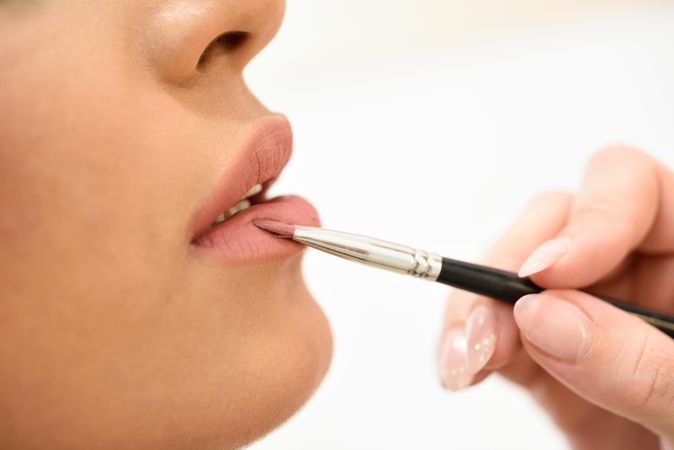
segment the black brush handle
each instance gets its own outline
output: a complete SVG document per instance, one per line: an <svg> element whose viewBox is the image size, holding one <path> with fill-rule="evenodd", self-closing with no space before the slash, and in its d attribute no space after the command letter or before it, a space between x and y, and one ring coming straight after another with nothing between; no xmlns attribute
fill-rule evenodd
<svg viewBox="0 0 674 450"><path fill-rule="evenodd" d="M529 278L521 278L515 273L476 264L455 260L448 258L443 258L441 271L436 281L463 290L486 296L494 299L512 304L525 295L540 293L544 290ZM644 308L622 301L599 295L590 294L621 309L638 316L674 339L674 316L661 312Z"/></svg>

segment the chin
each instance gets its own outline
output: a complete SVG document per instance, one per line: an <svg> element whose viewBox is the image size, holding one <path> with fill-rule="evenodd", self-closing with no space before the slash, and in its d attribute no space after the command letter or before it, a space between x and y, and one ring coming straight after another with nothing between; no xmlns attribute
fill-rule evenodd
<svg viewBox="0 0 674 450"><path fill-rule="evenodd" d="M229 391L225 400L231 406L233 397L238 404L238 412L234 418L229 416L227 427L232 433L224 437L223 442L229 448L238 448L264 436L284 422L306 403L322 381L329 367L332 355L332 335L328 321L322 310L308 290L301 275L300 264L301 257L297 257L287 265L283 264L283 270L272 269L280 278L270 296L255 299L260 305L256 335L249 335L247 346L250 350L247 355L241 355L239 372L234 378L240 385L233 391Z"/></svg>

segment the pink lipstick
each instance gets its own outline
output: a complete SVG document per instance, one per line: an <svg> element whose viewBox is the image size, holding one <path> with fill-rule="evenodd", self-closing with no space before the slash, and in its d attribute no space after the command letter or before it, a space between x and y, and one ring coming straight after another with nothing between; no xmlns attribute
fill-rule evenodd
<svg viewBox="0 0 674 450"><path fill-rule="evenodd" d="M278 177L292 155L292 132L288 121L282 116L273 116L258 121L252 128L235 160L220 177L210 196L194 215L190 241L193 247L199 252L214 258L221 263L234 264L243 264L287 258L302 251L303 247L292 241L280 241L252 224L255 219L268 219L316 226L320 225L318 213L310 203L298 196L282 196L267 200L265 195L270 186ZM245 199L248 192L251 196Z"/></svg>

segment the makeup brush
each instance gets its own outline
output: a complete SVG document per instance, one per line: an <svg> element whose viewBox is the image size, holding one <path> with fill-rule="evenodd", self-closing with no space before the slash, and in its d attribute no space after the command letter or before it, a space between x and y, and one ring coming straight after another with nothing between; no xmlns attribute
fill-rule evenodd
<svg viewBox="0 0 674 450"><path fill-rule="evenodd" d="M540 293L544 290L529 278L521 278L515 273L452 259L418 249L364 236L319 228L293 225L273 220L255 219L254 225L279 237L290 239L316 249L350 260L436 282L512 304L525 295ZM665 313L641 307L622 301L603 296L592 294L604 301L639 317L674 338L674 317Z"/></svg>

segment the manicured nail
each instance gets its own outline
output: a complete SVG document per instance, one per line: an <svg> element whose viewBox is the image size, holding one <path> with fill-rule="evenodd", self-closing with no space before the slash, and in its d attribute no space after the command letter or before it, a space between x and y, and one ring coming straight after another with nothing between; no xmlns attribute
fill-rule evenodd
<svg viewBox="0 0 674 450"><path fill-rule="evenodd" d="M477 304L473 309L467 318L465 328L467 339L467 369L470 374L475 374L485 367L494 352L496 343L496 316L494 311L491 307L481 304Z"/></svg>
<svg viewBox="0 0 674 450"><path fill-rule="evenodd" d="M560 260L571 248L571 239L567 237L560 237L548 241L542 244L535 250L532 253L522 266L518 274L521 277L526 277L540 272L550 267Z"/></svg>
<svg viewBox="0 0 674 450"><path fill-rule="evenodd" d="M514 317L525 338L536 347L556 359L570 363L578 362L588 351L592 342L593 322L585 313L571 302L545 294L525 296L516 303L514 309Z"/></svg>
<svg viewBox="0 0 674 450"><path fill-rule="evenodd" d="M469 386L474 376L468 372L466 362L467 361L466 354L466 338L462 327L453 329L447 332L441 344L439 358L439 373L440 379L444 387L453 391L457 391Z"/></svg>

